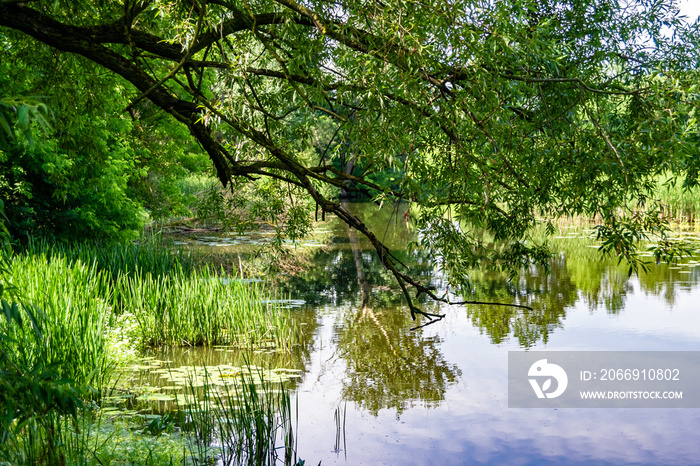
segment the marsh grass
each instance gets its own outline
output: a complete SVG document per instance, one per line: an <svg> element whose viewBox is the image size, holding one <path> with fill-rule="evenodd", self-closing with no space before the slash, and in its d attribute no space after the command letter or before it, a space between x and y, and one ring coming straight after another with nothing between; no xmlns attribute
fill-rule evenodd
<svg viewBox="0 0 700 466"><path fill-rule="evenodd" d="M209 273L195 274L186 259L152 243L131 246L71 245L31 241L22 255L13 255L2 200L0 200L0 311L0 392L0 465L96 465L115 464L168 465L207 464L218 447L211 442L217 432L226 465L245 457L247 464L269 464L277 459L275 443L281 428L290 446L292 440L288 394L277 395L252 383L240 383L242 402L237 404L237 416L232 405L219 404L192 412L189 416L194 426L195 440L186 432L172 432L174 425L170 418L154 419L136 435L131 425L103 420L102 412L96 404L116 360L108 354L110 326L129 319L114 319L116 312L132 309L139 313L142 325L161 324L170 325L168 336L170 342L210 342L227 335L230 340L250 342L256 339L280 342L285 338L284 318L263 302L264 294L258 287L253 290ZM137 309L129 299L137 297L142 305ZM291 458L291 450L287 446L284 458ZM233 320L242 320L244 325L235 326ZM174 325L186 332L177 335ZM155 336L156 343L168 340ZM171 304L178 312L168 311ZM147 300L155 305L143 306Z"/></svg>
<svg viewBox="0 0 700 466"><path fill-rule="evenodd" d="M149 240L138 245L72 245L31 242L23 253L12 255L11 266L1 268L2 289L18 299L17 303L1 302L7 318L0 320L0 464L62 465L67 464L205 464L212 446L198 453L190 450L189 433L182 433L182 438L169 438L167 452L148 434L133 436L113 422L103 422L95 410L122 357L112 352L124 345L113 345L114 334L137 333L139 337L126 343L141 341L151 345L192 345L221 343L248 348L263 347L284 351L292 347L296 331L284 309L274 302L261 284L239 281L205 267L197 269L186 254L172 252ZM250 429L263 431L274 422L257 417L255 422L226 425L234 420L218 410L199 417L201 433L208 426L215 426L213 432L229 432L251 424L243 438L263 438ZM258 450L237 455L254 458L268 450ZM244 389L246 396L266 398L254 389ZM251 407L248 412L271 417L276 409L262 413ZM125 332L124 322L135 322L132 328ZM18 319L24 308L29 318Z"/></svg>
<svg viewBox="0 0 700 466"><path fill-rule="evenodd" d="M101 345L98 335L110 321L113 325L125 314L133 316L137 323L136 332L141 342L149 346L166 345L198 345L229 344L241 347L260 346L286 351L293 344L297 331L287 313L261 284L237 280L221 269L217 271L205 265L197 267L191 253L175 252L164 246L158 237L150 237L138 244L128 245L82 243L73 245L30 240L25 254L18 256L16 268L23 278L17 277L17 287L30 289L28 300L41 307L48 305L54 320L46 323L57 331L85 332L87 343ZM69 341L68 333L53 341Z"/></svg>
<svg viewBox="0 0 700 466"><path fill-rule="evenodd" d="M683 187L682 180L672 178L668 180L659 179L656 195L659 200L664 204L668 215L675 220L687 222L691 224L695 222L698 212L700 212L700 188L687 189Z"/></svg>
<svg viewBox="0 0 700 466"><path fill-rule="evenodd" d="M201 345L228 344L241 347L271 345L280 350L288 350L295 337L295 329L288 315L280 305L273 301L259 283L239 281L213 272L208 268L188 273L174 271L166 276L137 272L131 276L121 275L116 281L115 292L120 298L123 311L134 314L143 341L150 345Z"/></svg>
<svg viewBox="0 0 700 466"><path fill-rule="evenodd" d="M7 325L3 329L9 338L8 349L16 355L22 355L24 367L33 367L38 363L55 368L58 378L69 379L79 385L90 385L99 387L111 370L106 348L106 338L111 312L111 289L110 282L105 273L100 271L93 265L87 265L79 261L71 263L64 257L56 256L50 259L43 255L14 256L9 282L21 292L24 303L33 307L36 323L42 330L41 335L29 330L30 322L25 322L23 326Z"/></svg>
<svg viewBox="0 0 700 466"><path fill-rule="evenodd" d="M168 248L159 234L152 234L143 237L139 242L129 244L115 243L99 243L91 242L69 243L36 239L29 239L24 255L44 255L50 260L54 257L60 257L66 259L68 263L81 262L85 264L94 264L96 269L106 271L111 280L115 280L122 275L131 275L137 272L142 273L150 273L157 276L173 273L187 274L196 268L195 259L187 250Z"/></svg>
<svg viewBox="0 0 700 466"><path fill-rule="evenodd" d="M297 411L293 410L289 393L285 389L283 384L265 380L264 371L251 368L247 371L243 371L227 382L221 383L221 377L217 380L205 374L205 382L203 390L199 384L191 383L188 387L188 393L194 401L186 412L194 433L193 453L202 458L208 455L216 456L217 463L225 466L234 465L268 466L280 463L287 464L297 464L296 455L295 422ZM201 397L202 389L206 395Z"/></svg>

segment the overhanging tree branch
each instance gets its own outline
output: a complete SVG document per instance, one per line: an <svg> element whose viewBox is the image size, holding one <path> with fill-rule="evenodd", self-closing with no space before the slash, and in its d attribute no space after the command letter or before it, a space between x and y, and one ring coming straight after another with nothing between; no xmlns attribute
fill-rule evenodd
<svg viewBox="0 0 700 466"><path fill-rule="evenodd" d="M122 77L137 90L131 108L148 100L185 126L210 157L223 186L235 176L255 180L264 175L305 190L314 203L366 236L403 291L411 313L435 321L443 316L418 310L409 289L438 301L449 302L396 265L396 258L360 219L328 196L328 188L374 191L421 205L425 229L447 217L493 231L497 240L516 245L534 222L537 208L558 215L574 211L609 209L628 201L625 189L637 190L664 165L658 160L679 134L686 134L688 119L672 118L650 122L656 110L671 105L694 105L686 93L675 100L673 79L639 76L646 68L639 59L629 60L613 37L604 36L609 26L627 19L613 13L608 24L593 24L575 18L565 31L585 31L569 40L545 21L515 20L507 24L488 21L488 12L477 14L459 3L433 6L416 2L413 9L393 9L391 2L369 13L365 4L351 2L328 9L325 3L276 0L263 6L223 0L199 1L195 32L183 40L173 31L188 14L170 13L154 2L125 2L123 16L115 21L114 11L105 12L106 23L79 27L57 20L43 4L1 0L0 25L21 32L56 49L82 56ZM339 122L320 159L303 154L308 125L330 117ZM353 160L363 164L360 175L325 161L335 138L352 147ZM230 140L249 140L256 148L248 155L230 152ZM397 183L369 178L370 172L398 172ZM650 126L665 142L642 145ZM470 243L459 227L444 241ZM602 124L605 112L616 115L616 131ZM470 262L478 254L468 247L454 248ZM631 104L643 98L651 108L639 111ZM580 53L570 45L592 47L591 53ZM503 15L501 1L487 7ZM160 23L153 11L167 15ZM601 156L612 150L614 158ZM526 248L518 253L529 258Z"/></svg>

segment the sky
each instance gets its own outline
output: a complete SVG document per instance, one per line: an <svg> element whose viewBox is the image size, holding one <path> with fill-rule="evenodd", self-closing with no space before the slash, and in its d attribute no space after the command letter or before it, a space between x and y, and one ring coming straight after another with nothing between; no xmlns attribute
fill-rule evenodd
<svg viewBox="0 0 700 466"><path fill-rule="evenodd" d="M690 23L697 19L700 14L700 0L680 0L679 5L680 10L683 15L687 16Z"/></svg>

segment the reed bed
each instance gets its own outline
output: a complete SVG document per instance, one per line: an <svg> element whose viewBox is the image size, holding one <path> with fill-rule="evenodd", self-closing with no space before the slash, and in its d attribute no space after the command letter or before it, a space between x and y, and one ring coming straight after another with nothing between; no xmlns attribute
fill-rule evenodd
<svg viewBox="0 0 700 466"><path fill-rule="evenodd" d="M18 303L7 303L7 318L0 321L0 464L54 465L126 464L207 464L214 450L219 458L244 458L247 464L269 464L278 451L271 440L289 424L289 395L258 385L239 386L237 407L220 405L216 410L192 411L171 437L158 439L158 434L133 435L133 423L123 429L119 423L103 422L95 409L119 358L111 352L110 341L125 316L133 316L140 342L152 345L230 344L238 347L289 350L297 334L286 311L273 300L261 284L239 281L205 267L196 269L186 256L147 244L123 246L60 245L31 241L26 252L11 257L11 266L0 271L3 286ZM210 428L216 434L206 446L199 434ZM225 452L218 447L228 440ZM239 439L234 450L232 440Z"/></svg>
<svg viewBox="0 0 700 466"><path fill-rule="evenodd" d="M115 295L119 296L123 310L135 316L142 341L150 345L200 345L229 344L240 347L257 346L273 347L279 350L288 350L295 336L295 331L288 314L271 300L263 288L254 282L239 281L213 272L207 268L187 274L181 271L174 271L166 276L138 271L131 276L121 275L115 283Z"/></svg>
<svg viewBox="0 0 700 466"><path fill-rule="evenodd" d="M184 250L167 248L158 234L144 237L140 242L130 244L85 242L75 243L56 242L43 239L30 239L24 252L27 255L45 255L49 260L54 257L61 257L72 263L79 261L85 264L93 264L99 270L105 270L110 278L115 281L120 275L131 275L137 272L144 273L150 273L154 275L167 275L174 272L187 274L195 269L195 258L188 252Z"/></svg>
<svg viewBox="0 0 700 466"><path fill-rule="evenodd" d="M110 370L108 356L106 352L106 336L112 310L110 305L111 287L108 277L94 266L78 262L70 263L65 257L55 256L49 260L46 255L14 256L9 282L20 292L25 305L31 305L36 322L41 329L41 334L27 330L28 322L22 327L7 325L3 330L10 339L6 344L13 348L14 354L23 355L23 364L32 368L39 362L47 366L53 366L59 377L69 379L80 385L100 386Z"/></svg>
<svg viewBox="0 0 700 466"><path fill-rule="evenodd" d="M288 350L297 332L287 314L260 284L236 280L222 270L216 273L208 266L197 267L191 254L166 248L158 237L150 237L138 244L127 245L86 243L70 244L33 240L29 241L25 254L18 256L17 271L25 278L17 283L19 289L31 285L33 291L27 297L29 302L42 306L56 300L67 299L58 306L67 307L65 311L54 310L51 314L73 320L104 312L104 306L113 310L107 317L115 317L127 313L133 315L138 325L137 331L140 342L149 346L230 344L238 347L264 346L268 349ZM68 271L61 283L50 284L41 297L41 282L54 279L45 275L51 270L52 277L58 277L62 269ZM78 308L67 310L72 300L87 296L102 307L89 305L83 302ZM94 289L86 293L88 286L88 281ZM65 291L72 286L76 294ZM104 321L98 327L104 331ZM45 271L41 264L49 266Z"/></svg>
<svg viewBox="0 0 700 466"><path fill-rule="evenodd" d="M694 223L698 212L700 211L700 188L696 187L692 189L684 189L681 180L676 180L676 183L663 183L659 180L659 186L656 193L657 197L665 207L668 216L679 221L684 221L690 223Z"/></svg>
<svg viewBox="0 0 700 466"><path fill-rule="evenodd" d="M296 453L295 422L297 412L292 407L290 395L284 388L282 384L264 380L264 372L251 369L238 374L227 383L222 384L205 374L203 390L198 383L191 383L188 389L189 395L193 402L185 412L191 423L194 433L194 443L191 449L193 455L200 458L209 457L224 466L240 465L257 466L270 466L280 463L287 464L303 464L303 461L297 463ZM206 396L201 397L202 389Z"/></svg>

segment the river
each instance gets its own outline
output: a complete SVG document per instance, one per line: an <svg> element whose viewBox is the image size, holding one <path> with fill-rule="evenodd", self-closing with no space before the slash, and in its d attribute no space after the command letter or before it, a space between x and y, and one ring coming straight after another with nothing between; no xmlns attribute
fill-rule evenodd
<svg viewBox="0 0 700 466"><path fill-rule="evenodd" d="M474 271L474 286L480 300L527 303L533 310L481 305L449 306L426 302L419 304L428 311L447 314L444 320L416 330L395 283L385 271L367 242L332 218L317 226L316 236L299 249L302 273L278 276L280 285L292 300L291 310L305 330L303 340L294 356L268 356L267 363L301 369L304 373L294 386L293 402L298 406L298 455L309 464L377 465L554 464L578 465L589 464L700 464L700 409L592 408L522 409L508 408L508 351L700 351L700 265L691 258L676 264L651 265L648 273L632 277L614 260L600 260L591 232L582 225L562 225L557 237L551 240L556 250L548 273L531 267L510 283L498 273ZM376 225L401 260L411 264L413 272L444 290L446 284L432 265L409 246L418 237L401 214L394 209L365 205L357 207L366 223ZM223 236L188 241L234 252L261 240ZM168 356L188 363L202 357L195 349ZM697 242L697 235L688 233L687 240ZM219 352L219 360L225 360L227 352Z"/></svg>

